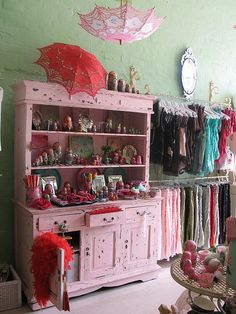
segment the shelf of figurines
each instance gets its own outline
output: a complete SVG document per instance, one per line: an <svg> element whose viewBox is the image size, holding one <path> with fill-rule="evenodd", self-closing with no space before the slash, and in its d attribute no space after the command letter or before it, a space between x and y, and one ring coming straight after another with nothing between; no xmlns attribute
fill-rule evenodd
<svg viewBox="0 0 236 314"><path fill-rule="evenodd" d="M139 164L141 165L135 164L113 164L89 165L66 165L60 164L62 165L44 166L34 166L33 165L32 170L57 169L62 169L64 168L69 169L73 169L90 168L93 169L95 165L96 167L97 168L144 168L147 166L144 164Z"/></svg>
<svg viewBox="0 0 236 314"><path fill-rule="evenodd" d="M86 135L87 133L97 135L109 134L126 136L133 135L142 135L142 131L130 125L126 125L121 121L115 121L114 119L107 117L106 121L94 122L90 115L86 114L79 114L78 118L78 122L73 121L70 115L65 116L61 123L59 118L55 120L56 119L43 120L42 113L38 110L34 110L32 120L32 131L43 132L50 132L51 135L54 131L58 135L60 131L64 134L68 133L69 134L75 134Z"/></svg>
<svg viewBox="0 0 236 314"><path fill-rule="evenodd" d="M64 131L59 131L41 130L32 130L32 134L46 134L44 135L52 134L56 134L61 135L59 134L67 135L86 136L109 136L107 135L114 137L135 137L146 138L146 135L137 133L136 134L134 130L134 133L109 133L91 132L82 132Z"/></svg>
<svg viewBox="0 0 236 314"><path fill-rule="evenodd" d="M103 155L97 154L93 154L89 157L85 157L75 153L73 153L73 149L69 148L63 153L57 154L53 148L49 148L38 155L32 163L32 168L35 169L68 168L92 168L95 166L99 168L125 167L142 167L140 168L147 166L143 162L143 157L137 154L137 150L131 145L124 146L123 152L122 154L121 150L115 151L111 151L109 146L103 146L102 148L104 152ZM109 147L109 152L107 151L107 147Z"/></svg>
<svg viewBox="0 0 236 314"><path fill-rule="evenodd" d="M41 142L39 142L32 137L31 147L29 148L32 153L32 167L36 169L55 168L71 167L72 168L91 167L95 166L100 168L121 166L130 167L145 167L145 164L143 156L139 154L138 150L132 145L126 145L121 149L115 149L110 145L105 145L101 146L101 154L94 152L93 142L90 137L91 141L82 142L77 139L79 138L71 138L66 149L62 150L62 146L59 142L55 142L51 145L48 144L47 138ZM46 147L43 150L42 147Z"/></svg>
<svg viewBox="0 0 236 314"><path fill-rule="evenodd" d="M26 191L26 202L29 207L40 209L46 209L54 206L64 207L91 204L96 202L103 203L110 201L125 200L148 199L156 196L156 192L152 190L149 190L148 186L145 181L135 180L125 183L122 180L120 175L115 177L120 177L118 181L113 180L106 183L103 176L88 172L81 176L77 185L78 189L73 187L70 181L65 181L61 189L57 190L56 178L50 177L40 177L40 175L26 175L24 179Z"/></svg>

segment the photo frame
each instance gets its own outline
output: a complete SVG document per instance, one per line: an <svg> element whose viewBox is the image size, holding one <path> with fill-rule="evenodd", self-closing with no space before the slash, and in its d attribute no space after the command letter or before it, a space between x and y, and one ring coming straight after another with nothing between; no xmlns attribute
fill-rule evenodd
<svg viewBox="0 0 236 314"><path fill-rule="evenodd" d="M123 143L122 138L115 137L115 139L113 136L112 138L108 138L107 143L107 145L111 147L112 149L112 151L116 151L117 150L122 149L123 145Z"/></svg>
<svg viewBox="0 0 236 314"><path fill-rule="evenodd" d="M115 184L119 181L122 181L123 183L123 180L122 175L109 175L108 178L108 184L110 182L114 183L115 187L117 185Z"/></svg>
<svg viewBox="0 0 236 314"><path fill-rule="evenodd" d="M104 175L97 175L93 181L92 185L92 189L95 191L99 191L100 190L106 185L105 183L105 179Z"/></svg>
<svg viewBox="0 0 236 314"><path fill-rule="evenodd" d="M47 177L41 177L42 190L45 191L46 187L50 184L51 185L52 195L55 196L58 189L57 182L57 180L55 176L49 176Z"/></svg>
<svg viewBox="0 0 236 314"><path fill-rule="evenodd" d="M74 154L76 154L81 157L86 158L91 158L94 152L93 138L89 136L69 136L69 146L72 150Z"/></svg>

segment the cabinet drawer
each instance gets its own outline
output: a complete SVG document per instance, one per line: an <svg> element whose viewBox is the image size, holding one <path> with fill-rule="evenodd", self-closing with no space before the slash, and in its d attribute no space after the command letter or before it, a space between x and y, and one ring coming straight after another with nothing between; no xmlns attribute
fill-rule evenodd
<svg viewBox="0 0 236 314"><path fill-rule="evenodd" d="M62 231L61 229L64 223L64 225L67 230L65 231L69 231L76 230L76 228L80 227L85 225L85 222L84 213L81 214L71 215L58 216L54 217L39 217L38 220L38 229L39 231L43 231L50 230L54 232L58 232Z"/></svg>
<svg viewBox="0 0 236 314"><path fill-rule="evenodd" d="M101 214L91 215L88 213L86 213L86 226L89 227L94 227L110 225L115 224L121 224L125 222L125 212L123 211L119 211L117 212L105 213Z"/></svg>
<svg viewBox="0 0 236 314"><path fill-rule="evenodd" d="M157 214L158 207L156 205L152 205L150 206L142 206L130 207L126 209L126 221L129 222L139 222L143 221L144 218L148 220L152 220L156 218Z"/></svg>

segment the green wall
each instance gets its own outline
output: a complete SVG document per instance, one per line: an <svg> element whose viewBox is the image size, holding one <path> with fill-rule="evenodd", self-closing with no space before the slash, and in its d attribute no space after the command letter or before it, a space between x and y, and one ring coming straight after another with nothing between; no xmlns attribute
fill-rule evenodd
<svg viewBox="0 0 236 314"><path fill-rule="evenodd" d="M45 80L45 73L39 66L33 63L39 56L38 47L45 46L53 42L62 42L78 45L96 55L108 71L116 70L120 78L129 79L129 66L134 64L141 74L141 80L136 83L138 87L142 92L146 83L151 85L153 93L159 93L175 95L182 95L178 77L180 58L186 48L191 47L198 62L198 80L195 98L207 99L209 81L213 80L218 87L217 100L223 100L227 96L234 96L236 89L236 30L232 27L236 22L236 0L146 0L132 0L132 5L140 9L156 6L157 14L167 17L160 29L147 39L122 46L97 39L86 32L78 25L79 19L77 11L85 13L94 8L95 0L0 0L0 84L4 89L4 100L2 106L2 150L0 154L0 171L3 175L0 179L0 262L14 262L13 202L13 179L14 108L13 95L11 88L12 84L24 79ZM113 7L120 2L116 0L97 0L95 4Z"/></svg>

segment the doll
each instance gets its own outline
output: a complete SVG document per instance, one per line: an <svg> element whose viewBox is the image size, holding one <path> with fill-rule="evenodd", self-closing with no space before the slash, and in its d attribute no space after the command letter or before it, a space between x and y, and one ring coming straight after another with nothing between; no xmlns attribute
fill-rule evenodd
<svg viewBox="0 0 236 314"><path fill-rule="evenodd" d="M45 152L42 153L43 165L48 165L48 157L47 152L43 151Z"/></svg>
<svg viewBox="0 0 236 314"><path fill-rule="evenodd" d="M62 151L61 146L59 142L55 142L52 146L53 152L54 152L55 162L56 164L60 164L62 161Z"/></svg>
<svg viewBox="0 0 236 314"><path fill-rule="evenodd" d="M69 166L73 164L73 160L74 156L73 158L73 153L72 149L68 148L67 149L65 153L64 159L65 163L65 165L68 165Z"/></svg>
<svg viewBox="0 0 236 314"><path fill-rule="evenodd" d="M63 132L64 131L73 131L73 124L71 116L67 115L64 119L62 127Z"/></svg>
<svg viewBox="0 0 236 314"><path fill-rule="evenodd" d="M54 152L52 148L50 148L50 150L49 148L47 152L48 154L48 165L52 166L53 165L55 164L55 159Z"/></svg>

